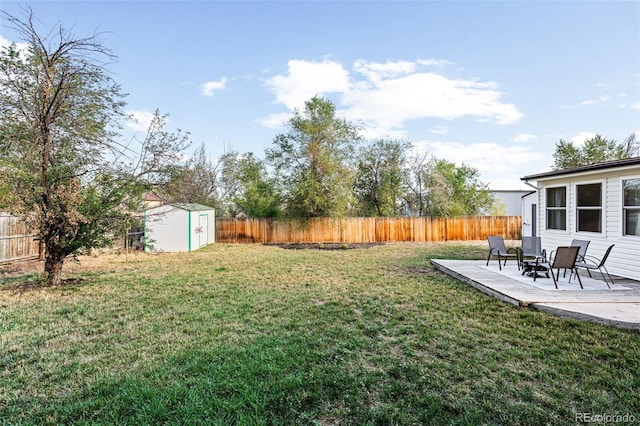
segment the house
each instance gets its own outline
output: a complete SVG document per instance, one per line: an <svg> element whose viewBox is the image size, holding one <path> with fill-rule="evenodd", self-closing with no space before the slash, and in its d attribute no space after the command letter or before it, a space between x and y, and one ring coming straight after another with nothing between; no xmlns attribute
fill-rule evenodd
<svg viewBox="0 0 640 426"><path fill-rule="evenodd" d="M520 216L522 213L522 196L523 196L531 192L530 190L491 190L490 192L492 196L504 206L504 211L503 215L510 216Z"/></svg>
<svg viewBox="0 0 640 426"><path fill-rule="evenodd" d="M183 203L179 204L166 204L146 209L144 213L145 250L150 251L179 252L193 251L215 242L215 211L210 207L193 203Z"/></svg>
<svg viewBox="0 0 640 426"><path fill-rule="evenodd" d="M599 163L568 169L547 172L522 177L521 180L537 188L530 205L536 205L535 223L537 224L537 233L542 239L542 244L547 250L570 243L573 238L591 241L587 253L600 259L610 244L616 244L605 264L610 273L631 279L640 280L640 157L632 158Z"/></svg>
<svg viewBox="0 0 640 426"><path fill-rule="evenodd" d="M147 209L159 206L165 203L162 197L153 192L148 191L143 194L143 198L144 208Z"/></svg>

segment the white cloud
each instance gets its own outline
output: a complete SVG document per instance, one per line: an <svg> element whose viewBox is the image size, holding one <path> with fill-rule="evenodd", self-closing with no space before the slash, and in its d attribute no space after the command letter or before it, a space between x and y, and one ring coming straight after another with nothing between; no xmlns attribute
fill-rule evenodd
<svg viewBox="0 0 640 426"><path fill-rule="evenodd" d="M466 117L475 117L478 121L508 124L518 122L523 116L516 106L502 101L502 95L496 82L458 79L453 79L441 74L419 70L420 66L435 64L431 60L401 61L381 63L356 60L351 71L335 61L313 62L292 59L288 64L288 74L271 77L266 83L276 95L276 102L284 104L289 109L299 108L314 95L339 94L338 106L346 119L363 123L370 133L383 137L404 134L405 121L416 119L435 118L450 120Z"/></svg>
<svg viewBox="0 0 640 426"><path fill-rule="evenodd" d="M329 93L340 93L349 89L349 74L342 65L334 61L312 62L301 60L289 60L288 65L288 72L286 76L278 75L268 79L266 83L276 95L276 103L282 103L291 110L303 107L305 102L317 95L322 96Z"/></svg>
<svg viewBox="0 0 640 426"><path fill-rule="evenodd" d="M593 99L587 100L580 102L580 105L584 105L584 106L602 103L606 102L611 99L610 98L609 96L601 96L597 99Z"/></svg>
<svg viewBox="0 0 640 426"><path fill-rule="evenodd" d="M539 138L535 135L531 134L519 134L515 136L513 140L515 142L527 142L538 139Z"/></svg>
<svg viewBox="0 0 640 426"><path fill-rule="evenodd" d="M636 103L631 104L629 107L633 109L640 109L640 102L636 102Z"/></svg>
<svg viewBox="0 0 640 426"><path fill-rule="evenodd" d="M280 113L278 114L272 114L259 121L263 126L269 128L273 129L277 129L282 128L285 123L292 117L292 113Z"/></svg>
<svg viewBox="0 0 640 426"><path fill-rule="evenodd" d="M505 146L492 142L465 144L460 142L442 141L422 141L413 144L417 152L432 155L437 158L444 158L459 165L463 163L477 169L482 174L486 174L496 178L520 178L521 170L535 161L545 159L544 155L527 146L521 145Z"/></svg>
<svg viewBox="0 0 640 426"><path fill-rule="evenodd" d="M149 111L129 110L128 109L127 114L133 119L126 122L126 126L135 131L146 132L154 116L154 112Z"/></svg>
<svg viewBox="0 0 640 426"><path fill-rule="evenodd" d="M443 134L447 134L449 131L448 127L444 126L436 126L430 130L431 133L436 134L442 135Z"/></svg>
<svg viewBox="0 0 640 426"><path fill-rule="evenodd" d="M596 133L583 131L574 136L569 139L569 141L573 143L575 146L580 147L584 145L585 141L592 138L596 136Z"/></svg>
<svg viewBox="0 0 640 426"><path fill-rule="evenodd" d="M532 191L533 189L525 184L519 177L513 176L515 177L508 177L481 179L480 180L488 185L489 190L521 190Z"/></svg>
<svg viewBox="0 0 640 426"><path fill-rule="evenodd" d="M11 43L9 40L0 35L0 48L8 47Z"/></svg>
<svg viewBox="0 0 640 426"><path fill-rule="evenodd" d="M418 58L417 63L424 66L431 66L440 67L440 68L448 65L452 65L454 63L447 60L432 59L428 59L424 60L419 59Z"/></svg>
<svg viewBox="0 0 640 426"><path fill-rule="evenodd" d="M9 47L12 43L13 42L9 40L0 35L0 49L2 49L6 47ZM21 52L26 52L28 47L28 44L23 42L19 42L14 44L16 44L16 46L17 50Z"/></svg>
<svg viewBox="0 0 640 426"><path fill-rule="evenodd" d="M416 63L405 61L388 62L384 64L372 62L367 62L363 60L356 60L354 64L354 70L363 75L371 82L376 83L386 78L387 79L395 77L402 76L413 73L416 67Z"/></svg>
<svg viewBox="0 0 640 426"><path fill-rule="evenodd" d="M220 81L210 81L203 84L202 86L201 95L210 97L214 95L214 91L224 89L226 86L227 78L223 76Z"/></svg>

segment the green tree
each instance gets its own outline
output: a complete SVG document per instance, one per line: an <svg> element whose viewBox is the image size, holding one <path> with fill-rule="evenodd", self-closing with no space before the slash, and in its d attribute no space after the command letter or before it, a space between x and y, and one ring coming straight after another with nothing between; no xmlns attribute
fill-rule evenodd
<svg viewBox="0 0 640 426"><path fill-rule="evenodd" d="M428 155L425 153L413 155L408 161L406 168L406 185L408 189L405 200L410 215L417 216L424 216L428 215L429 207L429 190L430 176Z"/></svg>
<svg viewBox="0 0 640 426"><path fill-rule="evenodd" d="M430 186L431 198L439 202L431 202L431 216L453 216L487 214L492 212L495 207L495 201L486 184L479 180L479 170L464 164L458 166L449 161L440 159L433 162L431 169L431 182Z"/></svg>
<svg viewBox="0 0 640 426"><path fill-rule="evenodd" d="M639 147L634 133L621 143L608 139L598 134L595 136L585 141L582 146L576 146L573 142L567 141L561 139L556 145L555 151L553 155L554 159L553 170L559 170L593 164L605 161L629 158L639 154Z"/></svg>
<svg viewBox="0 0 640 426"><path fill-rule="evenodd" d="M133 155L132 144L118 144L118 124L124 116L123 95L105 68L105 62L114 60L114 55L100 43L96 34L83 38L77 38L60 26L46 31L42 37L34 26L35 18L31 10L27 10L27 18L22 20L6 13L1 14L20 34L29 47L26 51L19 51L14 44L0 53L0 150L3 154L4 183L11 201L11 211L25 218L39 234L45 249L44 282L51 285L60 283L64 259L95 247L103 247L111 243L114 232L130 225L135 220L140 194L162 176L166 165L177 159L177 152L184 146L184 135L169 134L163 130L165 118L157 113L137 155Z"/></svg>
<svg viewBox="0 0 640 426"><path fill-rule="evenodd" d="M355 148L361 139L358 127L343 119L336 117L334 104L323 98L315 97L305 103L304 111L296 110L288 123L289 133L279 134L274 138L273 147L267 150L267 161L274 167L276 175L283 190L284 212L286 216L303 218L322 217L338 217L347 215L353 205L353 155Z"/></svg>
<svg viewBox="0 0 640 426"><path fill-rule="evenodd" d="M168 181L157 189L168 202L188 203L198 203L210 206L216 208L220 208L216 194L216 185L217 169L216 165L207 155L203 144L195 152L193 156L184 163L176 165L170 170L170 175Z"/></svg>
<svg viewBox="0 0 640 426"><path fill-rule="evenodd" d="M380 139L372 142L371 144L360 149L358 159L354 189L358 204L358 214L365 216L394 216L401 215L404 200L406 175L406 154L411 145L407 142Z"/></svg>
<svg viewBox="0 0 640 426"><path fill-rule="evenodd" d="M239 173L238 177L241 188L234 201L240 210L248 217L280 217L282 214L280 206L281 202L281 197L274 180L268 176L264 162L255 157L252 153L248 153L239 160Z"/></svg>
<svg viewBox="0 0 640 426"><path fill-rule="evenodd" d="M435 158L427 159L427 155L423 154L413 158L409 165L409 185L410 190L407 203L412 213L421 216L447 217L465 215L494 214L500 207L488 189L486 184L480 181L478 170L467 165L457 166L452 162Z"/></svg>

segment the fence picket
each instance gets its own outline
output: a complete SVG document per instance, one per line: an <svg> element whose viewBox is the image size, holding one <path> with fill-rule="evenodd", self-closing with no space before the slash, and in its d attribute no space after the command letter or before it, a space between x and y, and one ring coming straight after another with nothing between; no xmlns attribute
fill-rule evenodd
<svg viewBox="0 0 640 426"><path fill-rule="evenodd" d="M4 213L0 213L0 263L12 262L39 258L40 249L39 243L36 239L36 234L27 229L26 224L19 218Z"/></svg>

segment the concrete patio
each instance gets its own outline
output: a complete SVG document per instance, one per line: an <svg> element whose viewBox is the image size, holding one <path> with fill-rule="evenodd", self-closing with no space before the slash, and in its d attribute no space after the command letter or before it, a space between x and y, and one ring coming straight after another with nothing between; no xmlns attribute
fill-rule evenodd
<svg viewBox="0 0 640 426"><path fill-rule="evenodd" d="M623 328L640 329L640 282L614 276L614 284L610 290L596 274L590 279L586 271L579 271L585 289L581 289L575 276L569 281L569 274L558 281L559 289L556 289L551 278L537 278L535 282L532 277L524 276L517 269L515 262L509 262L499 270L497 261L493 260L486 267L486 261L475 261L432 259L431 263L436 269L472 286L480 291L517 306L531 308L559 316L598 323Z"/></svg>

